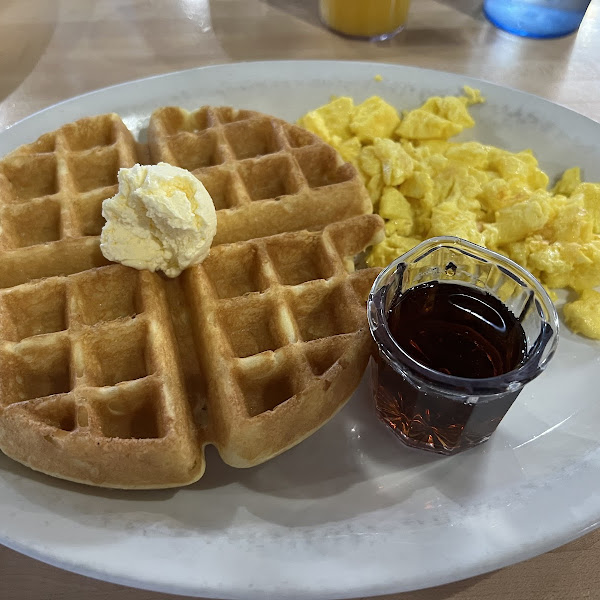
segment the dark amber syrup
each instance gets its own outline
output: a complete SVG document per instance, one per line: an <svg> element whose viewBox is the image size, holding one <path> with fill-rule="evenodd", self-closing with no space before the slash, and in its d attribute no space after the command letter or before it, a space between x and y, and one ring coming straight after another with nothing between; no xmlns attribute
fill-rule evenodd
<svg viewBox="0 0 600 600"><path fill-rule="evenodd" d="M406 443L421 447L425 445L439 452L449 454L481 443L491 435L518 394L508 393L499 398L475 398L469 394L467 380L493 377L504 374L516 368L526 356L526 337L520 322L500 300L487 292L478 288L451 282L432 282L416 286L393 300L387 318L390 332L401 348L417 363L434 371L458 378L465 378L465 396L444 394L428 384L416 386L380 358L378 362L377 408L381 418L405 439Z"/></svg>

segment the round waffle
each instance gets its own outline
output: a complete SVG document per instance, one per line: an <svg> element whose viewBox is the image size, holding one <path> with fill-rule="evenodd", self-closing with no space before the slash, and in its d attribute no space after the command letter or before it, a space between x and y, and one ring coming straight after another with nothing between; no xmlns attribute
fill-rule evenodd
<svg viewBox="0 0 600 600"><path fill-rule="evenodd" d="M274 117L227 107L205 107L191 113L175 106L155 110L150 120L147 145L138 144L116 113L86 118L47 134L3 158L0 167L0 449L15 460L53 476L94 485L121 488L158 488L185 485L200 479L205 469L204 446L214 444L225 462L238 468L264 462L303 440L335 414L354 391L365 368L371 349L364 305L377 269L354 270L354 257L383 237L383 221L371 213L371 202L354 168L316 136ZM188 169L202 181L214 200L219 225L208 259L173 279L107 262L99 250L102 200L116 194L118 168L163 161Z"/></svg>

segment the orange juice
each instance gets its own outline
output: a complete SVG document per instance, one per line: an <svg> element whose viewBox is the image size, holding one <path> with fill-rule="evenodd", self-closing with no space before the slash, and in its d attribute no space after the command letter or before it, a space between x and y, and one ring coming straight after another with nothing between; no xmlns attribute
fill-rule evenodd
<svg viewBox="0 0 600 600"><path fill-rule="evenodd" d="M327 26L343 34L360 37L385 39L402 29L406 22L409 10L410 0L320 0L320 10L321 18Z"/></svg>

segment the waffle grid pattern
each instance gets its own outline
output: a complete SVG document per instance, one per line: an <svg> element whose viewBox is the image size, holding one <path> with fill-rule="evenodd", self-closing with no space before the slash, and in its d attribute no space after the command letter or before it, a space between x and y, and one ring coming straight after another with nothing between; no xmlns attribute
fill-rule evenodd
<svg viewBox="0 0 600 600"><path fill-rule="evenodd" d="M149 335L148 326L158 305L153 301L145 304L140 296L147 292L149 286L139 286L140 273L116 265L103 268L91 275L86 273L65 277L52 278L0 292L0 335L2 339L0 354L3 366L15 377L4 377L0 383L0 398L2 408L18 402L47 399L43 402L37 402L36 411L42 421L47 417L48 423L68 432L77 430L104 437L147 439L158 438L164 435L166 424L157 421L155 417L163 412L157 367L164 361L158 354L166 350L156 337ZM119 387L113 399L108 388Z"/></svg>
<svg viewBox="0 0 600 600"><path fill-rule="evenodd" d="M382 221L370 213L370 202L354 170L311 133L268 116L225 108L204 108L192 113L174 107L155 111L149 126L149 149L139 146L116 114L93 117L66 126L11 154L0 162L0 364L0 448L11 457L52 475L107 487L158 488L192 483L204 473L204 445L215 444L226 463L242 467L257 464L300 442L334 414L357 385L371 350L364 306L376 270L354 271L353 257L382 236ZM217 202L218 233L208 258L175 280L106 263L99 250L102 200L116 193L117 168L132 165L146 157L193 169Z"/></svg>
<svg viewBox="0 0 600 600"><path fill-rule="evenodd" d="M177 107L165 107L152 114L148 135L151 156L154 162L166 162L190 170L201 180L213 199L218 217L218 227L214 245L276 234L288 231L319 228L348 216L370 212L372 208L353 167L343 162L335 150L308 132L278 119L251 111L206 107L191 113Z"/></svg>
<svg viewBox="0 0 600 600"><path fill-rule="evenodd" d="M102 201L116 193L118 168L130 167L144 158L130 132L116 113L87 118L64 126L55 132L44 135L34 143L21 147L0 161L0 252L3 258L0 268L0 289L43 277L78 272L88 268L107 264L94 238L99 236L104 223L101 214Z"/></svg>
<svg viewBox="0 0 600 600"><path fill-rule="evenodd" d="M102 228L101 202L116 193L118 168L131 166L138 161L135 143L130 133L116 114L87 119L86 127L65 126L53 134L47 134L42 140L18 150L3 160L0 169L0 218L3 225L0 234L0 250L6 251L65 239L99 235Z"/></svg>
<svg viewBox="0 0 600 600"><path fill-rule="evenodd" d="M118 487L157 487L157 479L167 486L175 478L199 477L203 470L202 458L191 423L190 411L179 379L177 349L170 328L162 325L169 310L162 291L160 279L148 272L140 272L117 265L108 266L67 276L49 278L0 291L0 363L4 372L0 382L0 411L14 427L7 433L0 425L0 447L19 443L28 451L28 442L37 446L43 439L44 456L38 460L38 469L52 472L45 460L52 464L60 460L59 476L101 484L110 476L119 482ZM21 439L19 431L23 426L36 433L38 440ZM141 470L137 476L130 473L134 466Z"/></svg>
<svg viewBox="0 0 600 600"><path fill-rule="evenodd" d="M201 315L214 315L215 326L207 330L204 355L211 357L214 367L222 365L221 386L229 389L230 398L243 398L243 403L235 414L245 418L259 416L305 390L334 364L355 335L364 327L364 305L376 271L366 270L348 274L348 269L353 269L352 257L363 249L378 225L377 217L358 217L353 223L333 224L316 233L290 233L216 248L202 265L190 271L190 295L201 308ZM349 227L354 235L346 240ZM229 364L229 376L224 372Z"/></svg>

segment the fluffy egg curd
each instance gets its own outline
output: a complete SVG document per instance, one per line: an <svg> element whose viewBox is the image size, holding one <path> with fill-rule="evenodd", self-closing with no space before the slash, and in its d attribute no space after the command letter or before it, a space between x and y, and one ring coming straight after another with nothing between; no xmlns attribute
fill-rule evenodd
<svg viewBox="0 0 600 600"><path fill-rule="evenodd" d="M469 112L469 106L486 102L478 90L466 87L462 96L430 97L420 108L401 112L376 95L356 105L351 97L333 98L331 102L308 113L299 120L300 125L316 134L336 148L343 158L357 166L373 202L374 210L385 219L386 240L374 246L367 258L368 266L385 266L426 238L442 235L458 236L507 256L531 272L548 288L569 288L577 294L577 299L564 305L563 314L567 324L573 331L600 340L600 292L592 289L600 285L600 183L582 183L580 169L576 167L566 170L553 188L549 188L549 176L540 169L531 150L511 152L474 141L453 142L449 139L475 124Z"/></svg>

